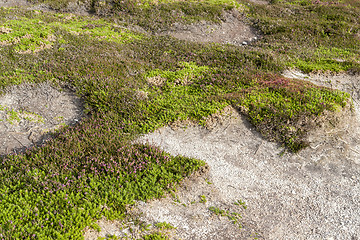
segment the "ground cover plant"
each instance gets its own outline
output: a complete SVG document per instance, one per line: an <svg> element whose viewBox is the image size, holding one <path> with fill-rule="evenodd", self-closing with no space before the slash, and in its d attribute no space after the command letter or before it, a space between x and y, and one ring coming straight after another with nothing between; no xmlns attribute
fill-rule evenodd
<svg viewBox="0 0 360 240"><path fill-rule="evenodd" d="M320 1L312 1L308 0L296 1L287 1L272 1L276 3L266 6L257 6L253 8L251 12L255 25L260 28L265 35L263 41L257 43L259 47L268 49L271 53L282 59L288 67L296 67L305 72L329 70L335 72L350 70L357 72L359 71L359 58L360 54L359 41L360 28L359 23L359 4L354 1L332 1L328 0Z"/></svg>
<svg viewBox="0 0 360 240"><path fill-rule="evenodd" d="M174 184L203 165L201 161L179 157L174 158L154 147L146 145L130 144L122 132L120 122L114 123L114 118L108 119L94 117L93 121L87 121L74 128L69 128L58 135L56 139L48 143L46 147L30 150L21 155L13 155L3 159L1 166L1 207L2 211L0 215L1 226L0 231L3 237L15 239L29 238L38 239L81 239L84 227L92 224L94 220L104 216L110 219L121 218L125 212L126 206L137 200L146 200L156 197L161 197L165 189L171 189Z"/></svg>
<svg viewBox="0 0 360 240"><path fill-rule="evenodd" d="M152 146L133 143L136 137L176 121L189 120L204 124L207 118L230 104L247 116L251 123L268 139L277 141L292 151L297 151L307 146L305 135L325 113L341 111L350 104L349 94L316 86L309 82L284 78L280 72L289 67L297 67L304 71L359 71L359 6L351 2L319 1L274 1L269 5L252 5L239 1L127 1L92 1L88 9L98 16L77 16L72 14L0 8L0 87L4 90L7 86L27 82L37 83L47 81L59 86L70 88L83 98L89 118L78 125L61 129L52 139L43 145L29 149L24 153L1 157L0 164L0 232L3 239L82 239L82 230L104 216L110 219L121 218L126 214L126 207L135 201L161 197L165 191L171 190L179 181L204 165L202 161L179 156L173 157ZM256 27L263 32L262 39L247 47L187 42L168 37L135 32L131 26L138 25L150 33L167 29L175 22L188 23L203 20L217 22L221 20L222 12L236 9L241 12ZM49 1L48 4L62 3L52 7L61 10L69 1ZM161 233L157 233L144 239L162 239Z"/></svg>

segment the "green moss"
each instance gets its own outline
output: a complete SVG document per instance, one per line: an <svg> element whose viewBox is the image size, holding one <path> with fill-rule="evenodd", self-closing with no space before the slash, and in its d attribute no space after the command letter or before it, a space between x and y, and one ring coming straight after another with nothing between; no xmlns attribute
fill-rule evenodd
<svg viewBox="0 0 360 240"><path fill-rule="evenodd" d="M38 114L26 111L20 110L22 111L19 111L22 116L22 118L23 118L28 121L33 122L40 123L44 123L44 118Z"/></svg>
<svg viewBox="0 0 360 240"><path fill-rule="evenodd" d="M57 19L50 23L51 26L60 28L65 30L73 34L84 34L97 39L101 41L105 40L120 43L130 42L130 41L141 38L141 34L136 34L120 26L104 20L95 18L73 17L67 14L56 14Z"/></svg>
<svg viewBox="0 0 360 240"><path fill-rule="evenodd" d="M257 81L254 86L240 95L233 93L229 96L237 107L244 113L249 116L250 120L263 135L269 138L283 143L293 151L298 151L306 146L306 142L303 142L303 137L309 129L312 120L327 110L333 111L340 106L343 108L350 97L347 93L320 88L308 83L304 85L302 82L276 77L266 76L262 79ZM303 122L301 128L298 121L302 121L308 117L308 121Z"/></svg>
<svg viewBox="0 0 360 240"><path fill-rule="evenodd" d="M162 229L175 229L175 228L172 224L165 222L158 222L160 223L156 223L155 226L156 227Z"/></svg>
<svg viewBox="0 0 360 240"><path fill-rule="evenodd" d="M20 119L18 113L12 109L8 112L8 119L10 123L13 123L13 121L20 121Z"/></svg>
<svg viewBox="0 0 360 240"><path fill-rule="evenodd" d="M195 63L191 62L190 63L186 62L179 62L178 66L182 69L180 69L176 71L166 71L158 69L153 70L148 73L145 77L147 78L158 77L158 76L166 79L165 85L166 84L172 83L181 84L185 84L187 83L183 82L185 79L190 83L196 78L209 69L207 66L203 66L199 67Z"/></svg>
<svg viewBox="0 0 360 240"><path fill-rule="evenodd" d="M296 64L295 64L291 66L295 66L304 72L307 73L319 71L327 71L336 72L336 73L350 70L354 69L358 66L352 62L344 62L337 60L328 59L328 60L323 59L318 61L317 62L309 61L298 60Z"/></svg>
<svg viewBox="0 0 360 240"><path fill-rule="evenodd" d="M1 119L1 121L7 121L12 124L14 124L15 121L19 122L22 120L26 120L31 122L40 123L44 123L44 121L43 117L35 113L28 112L23 110L18 110L18 111L5 106L1 106L0 104L0 111L3 111L4 113L5 119Z"/></svg>
<svg viewBox="0 0 360 240"><path fill-rule="evenodd" d="M319 0L315 1L311 0L274 0L272 1L273 5L275 3L279 4L280 3L285 4L298 5L302 6L315 5L335 5L344 3L344 0Z"/></svg>
<svg viewBox="0 0 360 240"><path fill-rule="evenodd" d="M159 232L155 233L154 233L146 235L141 238L144 240L167 240L171 239L167 236Z"/></svg>
<svg viewBox="0 0 360 240"><path fill-rule="evenodd" d="M217 207L211 206L210 208L209 206L209 211L218 216L220 216L227 217L234 225L238 225L236 226L241 229L242 227L241 220L242 216L239 213L235 212L229 212L231 211L221 209Z"/></svg>
<svg viewBox="0 0 360 240"><path fill-rule="evenodd" d="M99 19L87 17L79 17L67 14L54 14L56 15L45 14L45 15L34 12L29 16L23 17L19 19L2 21L2 26L0 26L3 32L0 36L0 44L5 45L15 45L15 50L21 52L32 51L32 52L52 47L57 38L60 37L59 43L65 43L61 36L55 36L57 31L60 29L65 30L76 35L82 34L103 41L111 41L119 43L129 42L135 39L140 39L141 35L133 33L130 31L110 22Z"/></svg>
<svg viewBox="0 0 360 240"><path fill-rule="evenodd" d="M180 69L176 71L165 71L157 69L153 70L146 74L146 78L156 77L160 77L164 78L164 84L160 87L151 88L148 90L149 96L149 100L144 102L140 105L145 117L143 121L142 131L146 132L154 130L166 124L180 120L188 120L188 119L200 122L204 121L204 118L214 113L223 108L228 104L224 101L213 101L207 97L216 89L213 89L209 86L206 91L198 86L197 82L209 68L205 66L198 66L193 63L181 62L178 64Z"/></svg>
<svg viewBox="0 0 360 240"><path fill-rule="evenodd" d="M8 33L0 34L0 41L2 45L16 45L15 49L19 51L24 51L29 50L34 51L40 47L43 46L52 44L51 36L52 32L51 28L40 22L39 20L35 19L22 18L17 20L8 20L2 24L2 28L8 29Z"/></svg>
<svg viewBox="0 0 360 240"><path fill-rule="evenodd" d="M3 223L0 228L0 234L17 238L34 234L40 239L67 238L82 238L82 232L83 228L104 216L110 219L118 218L124 216L126 205L133 204L136 199L144 201L156 197L161 197L164 192L184 177L203 165L201 161L179 157L172 157L151 146L145 145L132 145L124 140L125 136L122 132L119 123L100 119L85 122L75 128L65 131L45 147L17 156L10 156L2 161L0 183L2 187L0 191L0 221ZM97 141L90 144L86 141L91 141L93 134L97 134ZM72 158L67 154L73 153Z"/></svg>

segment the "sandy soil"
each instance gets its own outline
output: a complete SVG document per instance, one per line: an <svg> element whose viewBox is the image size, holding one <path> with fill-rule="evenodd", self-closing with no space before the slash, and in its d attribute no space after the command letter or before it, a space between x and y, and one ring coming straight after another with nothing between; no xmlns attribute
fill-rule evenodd
<svg viewBox="0 0 360 240"><path fill-rule="evenodd" d="M249 1L256 4L261 4L262 5L271 3L270 2L270 0L247 0Z"/></svg>
<svg viewBox="0 0 360 240"><path fill-rule="evenodd" d="M24 6L29 6L30 4L25 0L0 0L0 7L7 7Z"/></svg>
<svg viewBox="0 0 360 240"><path fill-rule="evenodd" d="M5 94L0 95L0 155L8 154L12 152L16 152L36 144L40 144L49 137L49 133L62 126L74 124L81 120L84 116L82 102L75 94L68 90L62 89L58 89L47 83L43 83L38 85L24 84L17 86L13 86L7 89Z"/></svg>
<svg viewBox="0 0 360 240"><path fill-rule="evenodd" d="M209 23L205 21L188 25L177 23L168 31L163 32L159 35L169 35L178 39L199 42L206 43L211 42L225 44L231 44L239 46L243 45L247 45L254 41L258 39L260 35L255 29L246 24L242 21L242 17L240 13L236 11L232 11L230 12L225 12L223 15L224 20L219 24Z"/></svg>

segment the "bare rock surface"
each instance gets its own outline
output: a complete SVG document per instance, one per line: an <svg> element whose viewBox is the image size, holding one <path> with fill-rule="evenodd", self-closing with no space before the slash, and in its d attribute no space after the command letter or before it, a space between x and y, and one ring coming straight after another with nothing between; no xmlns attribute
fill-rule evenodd
<svg viewBox="0 0 360 240"><path fill-rule="evenodd" d="M241 18L240 13L236 11L232 11L230 12L225 12L223 15L223 21L219 24L210 23L203 21L189 25L179 24L181 23L175 23L173 27L168 31L161 33L161 35L169 35L178 39L204 43L212 42L217 43L239 45L237 46L246 45L259 38L259 33L253 28L243 22Z"/></svg>
<svg viewBox="0 0 360 240"><path fill-rule="evenodd" d="M140 205L143 216L148 222L167 221L178 227L175 233L182 239L246 239L256 232L259 238L270 239L360 239L360 122L360 111L358 89L360 76L339 75L335 76L313 75L310 79L316 83L331 86L350 92L354 99L354 115L342 122L340 127L328 127L312 133L310 137L311 142L310 147L297 154L288 153L275 143L264 140L241 115L210 131L198 126L191 126L184 130L180 129L174 130L167 126L143 137L141 141L148 141L175 155L179 154L204 160L210 167L209 178L214 191L208 191L200 184L190 184L189 190L180 190L179 196L206 195L213 200L212 205L229 206L238 199L245 201L249 207L243 212L243 221L250 224L247 235L240 235L242 231L236 231L239 235L235 236L229 225L223 224L223 228L228 227L229 231L214 230L215 220L210 217L209 210L170 204L168 198ZM198 215L203 216L205 220L201 223L195 220Z"/></svg>
<svg viewBox="0 0 360 240"><path fill-rule="evenodd" d="M43 83L38 85L24 84L7 88L4 95L0 95L0 155L9 154L12 152L32 146L35 144L40 144L48 137L48 133L53 131L63 125L70 125L78 122L84 116L82 102L75 94L68 90L60 90L47 83Z"/></svg>

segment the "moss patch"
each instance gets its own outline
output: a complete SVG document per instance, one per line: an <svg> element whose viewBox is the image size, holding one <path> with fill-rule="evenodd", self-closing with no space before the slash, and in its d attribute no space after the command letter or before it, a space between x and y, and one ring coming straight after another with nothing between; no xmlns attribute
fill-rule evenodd
<svg viewBox="0 0 360 240"><path fill-rule="evenodd" d="M40 14L40 12L23 12L23 17L10 20L6 19L6 15L12 14L14 13L3 10L2 14L6 14L4 19L2 19L0 29L2 29L2 34L0 34L0 45L15 45L15 50L21 52L35 52L52 46L56 40L56 32L63 30L75 35L87 35L92 38L102 41L104 40L122 43L128 42L132 40L141 38L141 35L133 33L113 23L101 19L86 17L80 17L68 14ZM59 42L65 44L67 43L60 37Z"/></svg>

